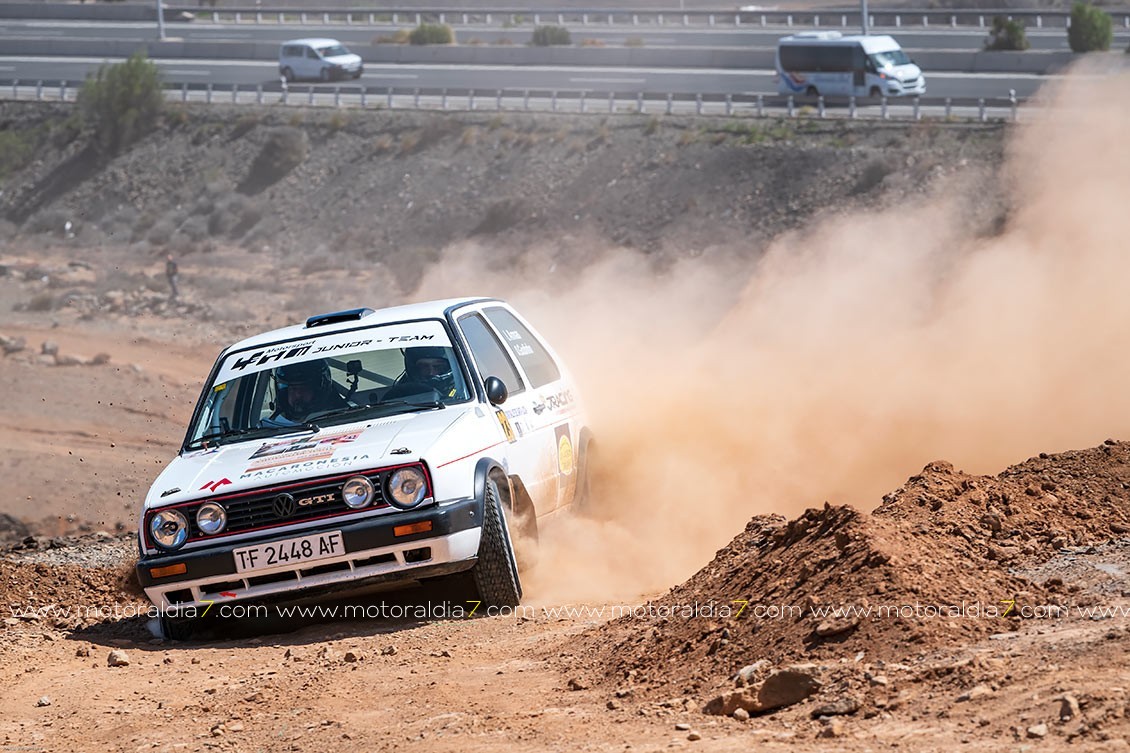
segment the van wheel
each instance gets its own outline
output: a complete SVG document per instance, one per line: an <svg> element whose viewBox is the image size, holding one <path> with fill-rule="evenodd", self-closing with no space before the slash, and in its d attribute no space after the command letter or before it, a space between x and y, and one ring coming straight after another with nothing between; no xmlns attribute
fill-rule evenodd
<svg viewBox="0 0 1130 753"><path fill-rule="evenodd" d="M495 481L487 479L483 518L477 563L470 572L471 588L475 600L481 601L485 606L504 607L514 607L520 603L522 591L512 543L500 502L500 494Z"/></svg>
<svg viewBox="0 0 1130 753"><path fill-rule="evenodd" d="M870 91L870 96L877 99L881 97L881 92L879 88L873 86Z"/></svg>
<svg viewBox="0 0 1130 753"><path fill-rule="evenodd" d="M295 79L293 71L290 67L284 67L282 70L282 78L289 83L294 81Z"/></svg>
<svg viewBox="0 0 1130 753"><path fill-rule="evenodd" d="M330 81L331 77L330 69L325 67L320 70L319 78L322 82L326 82Z"/></svg>
<svg viewBox="0 0 1130 753"><path fill-rule="evenodd" d="M819 96L818 89L814 86L809 86L806 90L805 94L809 97L815 98Z"/></svg>

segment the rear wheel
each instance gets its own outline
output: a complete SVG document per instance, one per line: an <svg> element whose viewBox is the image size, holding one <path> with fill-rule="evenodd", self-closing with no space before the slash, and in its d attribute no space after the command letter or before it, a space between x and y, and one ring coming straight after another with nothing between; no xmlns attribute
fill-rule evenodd
<svg viewBox="0 0 1130 753"><path fill-rule="evenodd" d="M294 82L295 78L293 71L290 67L284 67L281 72L282 77L288 82Z"/></svg>
<svg viewBox="0 0 1130 753"><path fill-rule="evenodd" d="M475 599L487 606L502 607L513 607L520 603L522 592L513 546L500 500L501 496L495 481L487 479L486 485L480 543L477 562L470 574Z"/></svg>

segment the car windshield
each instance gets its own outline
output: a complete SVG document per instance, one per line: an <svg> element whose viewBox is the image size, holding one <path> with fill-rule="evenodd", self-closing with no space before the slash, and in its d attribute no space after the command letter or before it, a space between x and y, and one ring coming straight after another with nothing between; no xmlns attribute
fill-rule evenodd
<svg viewBox="0 0 1130 753"><path fill-rule="evenodd" d="M320 55L325 58L342 56L349 54L349 51L343 46L339 44L328 46L317 49Z"/></svg>
<svg viewBox="0 0 1130 753"><path fill-rule="evenodd" d="M881 69L896 66L909 64L911 61L904 51L900 49L885 51L871 54L870 57L877 69Z"/></svg>
<svg viewBox="0 0 1130 753"><path fill-rule="evenodd" d="M285 341L233 351L223 359L196 412L184 449L203 449L230 442L299 431L319 431L322 427L375 417L431 410L470 400L473 396L443 323L427 320L387 325Z"/></svg>

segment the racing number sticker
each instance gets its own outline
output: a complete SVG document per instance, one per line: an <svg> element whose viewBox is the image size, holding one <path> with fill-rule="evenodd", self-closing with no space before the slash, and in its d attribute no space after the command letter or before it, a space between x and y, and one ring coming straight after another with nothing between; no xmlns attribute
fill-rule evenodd
<svg viewBox="0 0 1130 753"><path fill-rule="evenodd" d="M516 437L512 426L508 418L502 410L496 410L496 416L500 424L508 442L512 443L516 442Z"/></svg>

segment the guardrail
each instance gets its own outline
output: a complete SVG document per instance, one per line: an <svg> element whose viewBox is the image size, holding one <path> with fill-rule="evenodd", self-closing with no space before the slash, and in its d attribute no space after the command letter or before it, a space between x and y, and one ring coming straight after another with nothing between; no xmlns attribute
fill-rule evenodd
<svg viewBox="0 0 1130 753"><path fill-rule="evenodd" d="M425 8L371 7L305 8L298 6L259 6L251 5L204 9L196 5L165 5L165 20L170 23L195 17L219 23L348 24L418 24L423 21L470 25L534 26L544 24L570 25L786 27L859 29L862 15L857 11L745 10L730 8L682 10L675 8L544 8L524 10L513 7L483 8L443 7ZM1011 9L906 9L874 9L868 14L871 28L987 28L996 14L1023 21L1028 28L1068 28L1070 11ZM157 20L154 3L96 3L0 2L0 18L75 20ZM1116 26L1130 30L1130 10L1108 9Z"/></svg>
<svg viewBox="0 0 1130 753"><path fill-rule="evenodd" d="M187 6L172 6L167 12L192 14L216 23L334 24L417 25L423 22L516 27L550 24L562 25L649 26L830 28L859 29L862 17L859 11L705 10L652 9L543 9L522 11L511 8L485 9L449 8L346 8L240 7L205 9ZM988 28L996 15L1023 21L1028 28L1066 29L1070 24L1070 11L1001 9L997 10L917 9L874 10L868 14L870 28ZM1130 11L1109 11L1115 25L1130 29Z"/></svg>
<svg viewBox="0 0 1130 753"><path fill-rule="evenodd" d="M775 117L816 119L921 120L925 118L978 121L1017 121L1023 101L1010 91L1007 97L985 98L914 98L798 97L768 93L722 94L619 92L593 92L584 90L373 87L357 85L299 85L283 83L268 85L218 87L208 83L164 87L166 101L186 103L331 107L342 108L517 112L545 112L612 115L687 115L732 117ZM0 80L0 99L67 102L74 101L78 90L67 81L49 80L26 81Z"/></svg>

